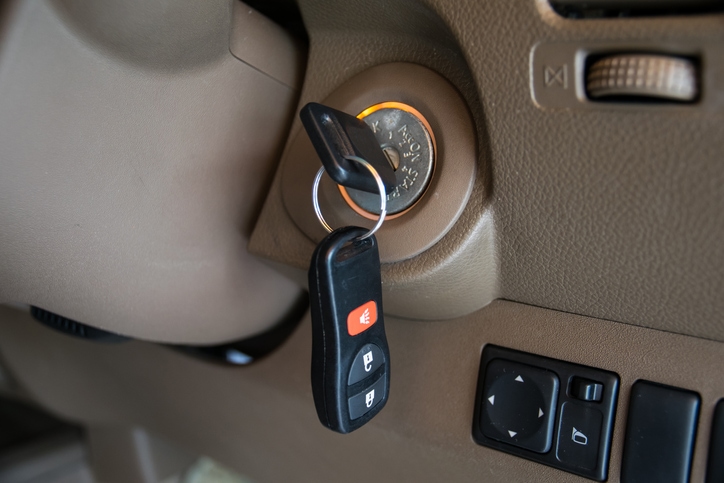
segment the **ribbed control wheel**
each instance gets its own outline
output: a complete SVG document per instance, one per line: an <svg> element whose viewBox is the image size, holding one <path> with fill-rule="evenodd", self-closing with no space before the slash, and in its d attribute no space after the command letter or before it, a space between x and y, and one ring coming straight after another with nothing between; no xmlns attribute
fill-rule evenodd
<svg viewBox="0 0 724 483"><path fill-rule="evenodd" d="M697 95L696 68L691 60L670 56L643 54L619 54L605 57L596 61L589 66L586 78L588 95L592 98L601 98L611 96L639 96L682 101L693 101Z"/></svg>

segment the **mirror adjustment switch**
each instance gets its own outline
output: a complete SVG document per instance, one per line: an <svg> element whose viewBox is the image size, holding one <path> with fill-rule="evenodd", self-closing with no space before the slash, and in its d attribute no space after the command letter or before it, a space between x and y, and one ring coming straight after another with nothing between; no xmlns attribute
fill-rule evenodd
<svg viewBox="0 0 724 483"><path fill-rule="evenodd" d="M516 446L540 453L546 453L551 446L556 403L559 383L558 377L550 371L506 360L496 359L489 363L486 370L484 395L485 401L481 423L481 431L488 437Z"/></svg>
<svg viewBox="0 0 724 483"><path fill-rule="evenodd" d="M348 379L348 385L353 385L373 374L385 361L384 354L379 347L373 344L367 344L356 355L352 363Z"/></svg>
<svg viewBox="0 0 724 483"><path fill-rule="evenodd" d="M603 384L578 377L574 377L571 386L571 395L576 398L583 401L591 401L596 402L601 401L603 393Z"/></svg>
<svg viewBox="0 0 724 483"><path fill-rule="evenodd" d="M476 443L595 480L604 482L608 477L608 469L619 384L619 377L612 372L486 344L482 353L476 398L472 436Z"/></svg>

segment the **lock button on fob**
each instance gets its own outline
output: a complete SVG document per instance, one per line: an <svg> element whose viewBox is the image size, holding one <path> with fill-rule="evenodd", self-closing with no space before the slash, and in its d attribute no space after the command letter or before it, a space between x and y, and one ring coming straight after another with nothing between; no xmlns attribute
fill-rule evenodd
<svg viewBox="0 0 724 483"><path fill-rule="evenodd" d="M377 369L385 362L384 354L379 347L373 344L367 344L359 351L353 360L348 379L348 385L353 385L374 374Z"/></svg>
<svg viewBox="0 0 724 483"><path fill-rule="evenodd" d="M382 374L373 384L354 396L348 399L348 407L351 420L356 420L373 409L378 403L386 398L387 387L386 383L388 379Z"/></svg>

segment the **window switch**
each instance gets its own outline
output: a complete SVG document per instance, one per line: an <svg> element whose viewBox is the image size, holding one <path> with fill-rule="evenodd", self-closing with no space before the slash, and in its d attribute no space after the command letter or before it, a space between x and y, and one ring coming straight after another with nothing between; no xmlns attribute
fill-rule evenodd
<svg viewBox="0 0 724 483"><path fill-rule="evenodd" d="M584 378L574 377L571 386L571 396L582 401L593 402L598 402L602 400L603 392L603 385L600 383L585 379Z"/></svg>

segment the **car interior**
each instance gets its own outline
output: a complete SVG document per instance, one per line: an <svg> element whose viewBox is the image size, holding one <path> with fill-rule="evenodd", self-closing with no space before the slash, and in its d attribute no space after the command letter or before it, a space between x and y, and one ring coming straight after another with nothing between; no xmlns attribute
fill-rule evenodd
<svg viewBox="0 0 724 483"><path fill-rule="evenodd" d="M714 0L7 0L0 2L0 483L542 482L724 482L724 1Z"/></svg>

